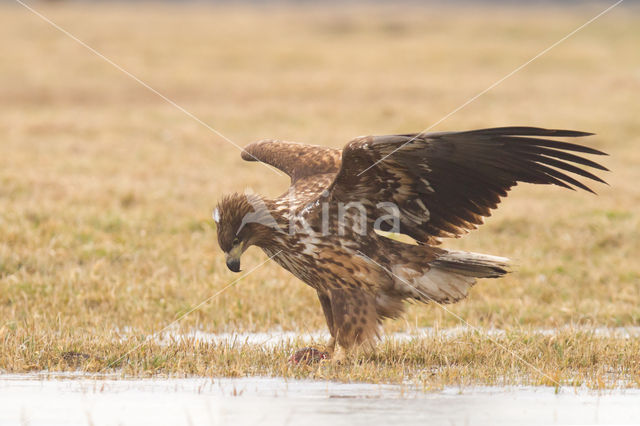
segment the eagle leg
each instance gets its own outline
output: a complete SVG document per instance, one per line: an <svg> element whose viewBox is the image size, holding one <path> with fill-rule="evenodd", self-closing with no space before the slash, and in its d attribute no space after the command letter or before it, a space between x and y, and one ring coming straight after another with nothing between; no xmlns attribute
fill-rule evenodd
<svg viewBox="0 0 640 426"><path fill-rule="evenodd" d="M334 325L334 320L331 305L331 300L328 294L317 290L317 292L319 298L331 337L327 344L327 351L331 357L332 356L335 348L336 338L336 331Z"/></svg>
<svg viewBox="0 0 640 426"><path fill-rule="evenodd" d="M334 330L333 335L337 344L333 359L338 362L344 359L353 349L365 346L373 347L378 334L379 322L374 297L368 293L359 289L330 289L329 294L333 319L332 323Z"/></svg>
<svg viewBox="0 0 640 426"><path fill-rule="evenodd" d="M293 354L289 361L295 364L309 364L330 358L333 362L342 363L354 349L365 347L373 348L374 342L378 335L378 318L374 296L358 289L331 289L326 292L318 290L318 295L331 336L327 344L326 352L310 347L300 349Z"/></svg>

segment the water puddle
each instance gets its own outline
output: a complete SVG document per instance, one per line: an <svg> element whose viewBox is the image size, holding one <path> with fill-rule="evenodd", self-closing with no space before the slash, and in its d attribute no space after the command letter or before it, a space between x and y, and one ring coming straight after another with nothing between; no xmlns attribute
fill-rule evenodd
<svg viewBox="0 0 640 426"><path fill-rule="evenodd" d="M554 388L518 387L501 388L497 387L449 388L433 392L426 392L405 386L296 380L276 378L237 378L138 379L129 380L104 377L97 380L71 374L29 374L25 375L0 375L0 425L158 425L162 424L179 425L203 424L220 425L268 425L297 424L326 426L387 424L418 425L609 424L638 424L640 420L640 390L611 390L600 392L572 388L562 389L556 394Z"/></svg>

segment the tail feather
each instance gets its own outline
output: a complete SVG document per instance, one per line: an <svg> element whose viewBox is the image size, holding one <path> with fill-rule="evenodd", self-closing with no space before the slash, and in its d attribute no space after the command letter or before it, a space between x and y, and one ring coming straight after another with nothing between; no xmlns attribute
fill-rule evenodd
<svg viewBox="0 0 640 426"><path fill-rule="evenodd" d="M476 282L477 278L498 278L508 273L508 265L509 259L502 257L459 251L438 250L436 257L425 264L409 263L398 263L392 268L392 272L395 277L395 290L399 292L405 297L425 302L434 301L441 303L454 303L467 297L469 290Z"/></svg>

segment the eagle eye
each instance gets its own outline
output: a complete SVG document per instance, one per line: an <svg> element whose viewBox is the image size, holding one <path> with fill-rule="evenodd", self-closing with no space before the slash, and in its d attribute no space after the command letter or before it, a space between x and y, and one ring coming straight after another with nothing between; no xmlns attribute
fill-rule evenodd
<svg viewBox="0 0 640 426"><path fill-rule="evenodd" d="M235 237L232 243L233 246L235 246L239 244L240 243L240 239L239 237Z"/></svg>

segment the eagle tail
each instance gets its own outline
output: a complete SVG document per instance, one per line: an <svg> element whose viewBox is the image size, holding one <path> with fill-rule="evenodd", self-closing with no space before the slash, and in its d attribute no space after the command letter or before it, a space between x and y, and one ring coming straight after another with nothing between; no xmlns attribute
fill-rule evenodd
<svg viewBox="0 0 640 426"><path fill-rule="evenodd" d="M405 297L425 302L435 301L439 303L454 303L467 297L469 290L476 282L478 278L498 278L508 273L508 258L476 253L438 249L434 258L421 268L414 263L398 263L392 270L396 278L395 283L397 288L401 290Z"/></svg>
<svg viewBox="0 0 640 426"><path fill-rule="evenodd" d="M447 250L445 253L429 263L431 267L437 268L442 271L464 276L478 278L498 278L508 273L509 260L508 258L470 252Z"/></svg>

